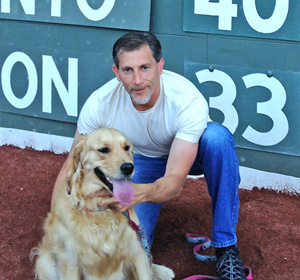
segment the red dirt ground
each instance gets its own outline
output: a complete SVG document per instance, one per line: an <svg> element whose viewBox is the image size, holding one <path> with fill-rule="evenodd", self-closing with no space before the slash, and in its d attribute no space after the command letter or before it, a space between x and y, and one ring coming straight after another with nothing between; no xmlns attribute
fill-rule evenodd
<svg viewBox="0 0 300 280"><path fill-rule="evenodd" d="M42 224L49 208L52 188L57 175L67 155L59 155L48 152L41 152L29 149L24 150L9 146L1 146L0 151L0 172L1 176L0 187L0 279L11 280L25 280L34 279L33 266L29 259L29 253L32 247L36 246L42 237ZM299 197L267 190L259 190L255 187L252 191L240 189L240 196L241 203L239 221L237 232L239 240L238 244L244 264L252 267L254 280L293 280L300 279L300 268L299 264L300 252L300 210ZM211 225L210 200L206 188L205 179L188 179L180 197L172 201L165 203L156 230L156 234L152 252L155 263L167 265L174 270L177 280L196 274L215 275L215 263L202 263L194 258L192 250L195 245L185 242L185 232L197 233L209 236Z"/></svg>

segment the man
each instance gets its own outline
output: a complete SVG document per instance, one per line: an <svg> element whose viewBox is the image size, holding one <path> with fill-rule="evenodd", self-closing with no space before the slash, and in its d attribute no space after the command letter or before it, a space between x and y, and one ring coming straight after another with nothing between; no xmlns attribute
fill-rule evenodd
<svg viewBox="0 0 300 280"><path fill-rule="evenodd" d="M204 98L194 85L183 77L172 72L163 70L164 61L162 57L160 41L152 34L147 32L129 32L117 40L113 48L114 65L111 67L117 78L110 81L92 94L85 103L80 114L72 149L57 179L53 194L54 200L56 190L64 178L71 159L73 148L77 141L80 134L87 134L101 127L111 127L122 131L133 143L135 150L134 158L135 168L135 174L132 180L132 185L135 191L135 197L129 206L124 207L113 197L107 192L103 191L99 194L102 206L111 205L123 211L130 207L134 206L140 221L151 244L153 239L153 233L162 203L180 195L187 175L204 174L206 179L212 202L213 225L212 230L212 244L216 249L218 272L220 279L246 279L243 271L239 253L236 243L236 227L239 207L238 186L240 181L238 164L233 137L227 129L218 123L208 122L208 107Z"/></svg>

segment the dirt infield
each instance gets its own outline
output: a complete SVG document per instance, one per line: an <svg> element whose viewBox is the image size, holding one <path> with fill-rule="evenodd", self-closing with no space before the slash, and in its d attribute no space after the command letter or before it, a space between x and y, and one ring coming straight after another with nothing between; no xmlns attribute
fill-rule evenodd
<svg viewBox="0 0 300 280"><path fill-rule="evenodd" d="M37 245L42 236L42 224L49 208L52 188L57 175L67 155L59 155L48 152L41 152L29 149L23 150L19 148L8 146L0 146L0 172L1 176L0 187L0 237L1 241L0 254L0 279L11 280L21 280L34 279L33 266L29 259L29 253L31 248ZM241 206L237 232L239 240L238 244L244 264L252 267L254 279L259 280L293 280L300 279L300 268L299 264L300 252L300 202L299 197L267 190L259 190L255 187L252 191L240 189ZM156 229L155 238L152 250L154 261L160 264L165 264L174 270L177 280L196 274L215 275L215 263L202 263L194 258L192 249L195 245L185 242L185 232L197 233L209 236L212 221L210 210L210 199L206 189L205 179L188 179L180 197L172 201L165 203Z"/></svg>

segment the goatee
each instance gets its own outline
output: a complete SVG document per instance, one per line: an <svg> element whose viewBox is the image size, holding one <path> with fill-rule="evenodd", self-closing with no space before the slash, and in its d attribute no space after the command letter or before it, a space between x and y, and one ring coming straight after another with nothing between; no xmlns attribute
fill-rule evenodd
<svg viewBox="0 0 300 280"><path fill-rule="evenodd" d="M146 97L142 99L138 98L136 98L132 92L131 90L130 95L132 102L138 105L143 105L147 103L148 103L151 98L152 94L152 92L149 88L149 90Z"/></svg>

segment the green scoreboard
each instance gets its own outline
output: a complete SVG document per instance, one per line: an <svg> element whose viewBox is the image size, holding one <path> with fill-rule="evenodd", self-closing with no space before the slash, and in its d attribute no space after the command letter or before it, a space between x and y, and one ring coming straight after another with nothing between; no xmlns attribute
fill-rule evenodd
<svg viewBox="0 0 300 280"><path fill-rule="evenodd" d="M111 55L112 46L117 38L129 30L149 30L157 35L162 44L165 68L183 75L193 82L208 101L211 119L225 125L234 135L238 149L238 154L241 166L248 168L285 176L297 180L300 176L300 121L297 114L300 109L300 1L290 0L128 0L0 0L0 127L4 129L14 129L52 135L73 137L76 127L76 123L81 107L90 94L114 76L111 67L113 63Z"/></svg>

